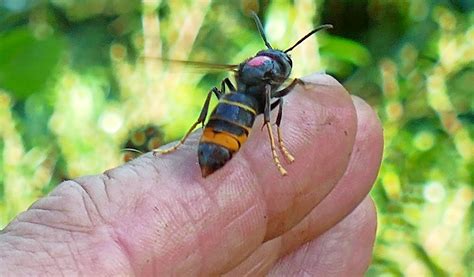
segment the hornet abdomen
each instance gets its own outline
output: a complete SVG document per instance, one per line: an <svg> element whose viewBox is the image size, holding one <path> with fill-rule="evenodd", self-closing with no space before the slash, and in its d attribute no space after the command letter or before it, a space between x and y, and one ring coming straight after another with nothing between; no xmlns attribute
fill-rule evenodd
<svg viewBox="0 0 474 277"><path fill-rule="evenodd" d="M256 115L260 113L258 103L253 97L237 92L233 92L224 95L220 98L219 102L211 114L210 118L203 131L198 148L198 157L203 178L222 167L225 163L231 159L234 153L236 153L245 142L254 123Z"/></svg>

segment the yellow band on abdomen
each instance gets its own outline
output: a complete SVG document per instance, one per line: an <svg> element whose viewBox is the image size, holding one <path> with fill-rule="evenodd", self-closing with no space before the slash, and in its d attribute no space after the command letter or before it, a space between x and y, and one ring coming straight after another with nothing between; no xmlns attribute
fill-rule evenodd
<svg viewBox="0 0 474 277"><path fill-rule="evenodd" d="M251 113L256 116L257 114L255 110L249 106L239 102L232 101L225 99L220 99L219 102L221 103L225 103L230 105L237 106L245 110L250 112Z"/></svg>

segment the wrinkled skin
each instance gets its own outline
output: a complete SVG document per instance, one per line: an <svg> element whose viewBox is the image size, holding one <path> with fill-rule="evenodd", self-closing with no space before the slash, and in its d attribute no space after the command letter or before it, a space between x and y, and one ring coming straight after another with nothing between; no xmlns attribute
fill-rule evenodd
<svg viewBox="0 0 474 277"><path fill-rule="evenodd" d="M283 162L289 174L282 178L272 161L267 133L260 130L262 119L258 118L248 141L237 155L217 172L203 179L197 164L196 149L200 132L193 135L185 145L173 153L156 157L149 153L123 166L109 170L100 175L84 177L62 183L47 196L39 200L7 226L0 234L0 276L15 275L61 274L162 276L167 275L209 275L226 274L230 276L263 275L362 276L370 263L376 227L375 207L367 195L377 175L382 155L383 142L381 125L372 109L361 100L348 94L331 76L316 74L303 79L320 85L298 87L285 98L282 132L288 148L297 160L289 165Z"/></svg>

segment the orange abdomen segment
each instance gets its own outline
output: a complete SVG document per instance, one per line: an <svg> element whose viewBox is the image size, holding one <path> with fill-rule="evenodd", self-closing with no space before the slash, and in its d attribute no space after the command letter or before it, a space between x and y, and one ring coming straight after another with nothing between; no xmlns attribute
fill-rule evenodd
<svg viewBox="0 0 474 277"><path fill-rule="evenodd" d="M224 166L240 148L247 138L247 134L236 135L225 132L218 132L211 127L206 127L201 138L198 149L198 158L201 170L202 176L205 177Z"/></svg>
<svg viewBox="0 0 474 277"><path fill-rule="evenodd" d="M219 145L227 149L231 152L234 153L238 151L243 143L248 139L246 134L237 135L225 132L220 132L211 127L206 127L203 132L200 142L215 143L213 144Z"/></svg>

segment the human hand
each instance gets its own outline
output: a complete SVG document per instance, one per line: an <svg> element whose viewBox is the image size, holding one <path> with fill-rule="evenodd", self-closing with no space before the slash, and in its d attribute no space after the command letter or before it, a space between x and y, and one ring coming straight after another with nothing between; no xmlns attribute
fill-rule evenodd
<svg viewBox="0 0 474 277"><path fill-rule="evenodd" d="M225 166L205 179L201 177L196 155L199 133L194 133L186 144L173 153L156 157L149 153L121 167L109 170L102 175L83 177L62 183L47 196L34 203L27 211L21 214L0 233L0 275L76 274L93 275L209 275L226 274L230 276L253 275L292 275L306 273L311 275L354 276L363 274L370 262L376 226L375 208L367 195L377 175L382 155L383 142L381 126L371 108L358 98L349 96L343 87L328 75L316 74L303 79L324 85L298 87L286 97L282 125L283 138L296 160L290 165L283 164L288 171L288 176L282 177L273 163L267 133L260 130L262 120L258 119L247 143Z"/></svg>

